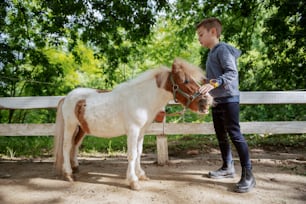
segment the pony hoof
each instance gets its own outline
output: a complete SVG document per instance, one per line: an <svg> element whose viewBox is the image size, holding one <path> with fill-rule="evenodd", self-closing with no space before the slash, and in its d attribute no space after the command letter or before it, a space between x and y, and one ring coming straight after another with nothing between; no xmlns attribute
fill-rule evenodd
<svg viewBox="0 0 306 204"><path fill-rule="evenodd" d="M79 173L79 167L77 166L75 167L73 167L72 170L73 174Z"/></svg>
<svg viewBox="0 0 306 204"><path fill-rule="evenodd" d="M141 189L141 188L138 181L134 181L130 183L130 186L132 190L137 190L137 191Z"/></svg>
<svg viewBox="0 0 306 204"><path fill-rule="evenodd" d="M145 175L141 175L139 178L139 180L144 181L149 181L151 179Z"/></svg>
<svg viewBox="0 0 306 204"><path fill-rule="evenodd" d="M65 175L65 180L71 182L73 182L75 180L73 176L71 175Z"/></svg>

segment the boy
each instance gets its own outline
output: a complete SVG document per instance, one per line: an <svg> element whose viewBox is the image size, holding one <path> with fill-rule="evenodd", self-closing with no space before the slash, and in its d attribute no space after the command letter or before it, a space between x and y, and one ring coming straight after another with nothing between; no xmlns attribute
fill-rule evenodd
<svg viewBox="0 0 306 204"><path fill-rule="evenodd" d="M242 193L250 191L256 184L255 179L252 173L252 167L249 155L248 146L243 135L240 133L239 116L239 91L238 87L239 83L237 65L237 58L240 56L241 52L235 48L223 42L220 42L220 37L222 29L222 25L220 20L216 18L209 18L204 20L197 25L197 33L199 42L202 46L210 49L206 64L207 83L200 87L200 93L205 93L209 92L214 98L216 104L212 109L213 122L220 149L223 162L222 167L215 171L209 172L208 177L216 179L223 178L233 178L235 174L234 165L228 135L237 150L242 168L241 180L234 186L234 191Z"/></svg>

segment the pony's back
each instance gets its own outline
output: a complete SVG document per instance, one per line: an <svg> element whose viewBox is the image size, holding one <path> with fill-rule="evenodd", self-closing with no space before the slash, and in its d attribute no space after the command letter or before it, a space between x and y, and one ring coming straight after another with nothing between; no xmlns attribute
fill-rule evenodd
<svg viewBox="0 0 306 204"><path fill-rule="evenodd" d="M156 78L158 75L165 76L169 76L166 74L170 72L170 69L166 67L162 66L161 67L153 69L148 70L140 74L135 78L129 80L116 86L114 90L112 91L120 91L123 89L130 89L130 87L133 87L145 82L146 83L150 80L156 80ZM166 78L164 78L163 81L166 81Z"/></svg>

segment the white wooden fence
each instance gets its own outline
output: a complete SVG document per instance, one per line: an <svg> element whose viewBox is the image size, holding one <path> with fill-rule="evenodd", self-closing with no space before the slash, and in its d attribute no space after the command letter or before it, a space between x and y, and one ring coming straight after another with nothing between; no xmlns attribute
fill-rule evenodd
<svg viewBox="0 0 306 204"><path fill-rule="evenodd" d="M153 123L147 131L146 135L157 135L157 159L159 164L165 164L168 160L168 154L167 135L180 134L215 134L212 122L206 123L163 123ZM251 122L240 122L241 129L244 134L302 134L306 133L306 121L256 121ZM271 91L269 92L241 92L241 104L249 105L256 104L306 104L306 91ZM43 109L56 108L58 101L64 96L45 96L43 97L0 97L0 109ZM46 124L0 124L0 136L42 136L44 135L49 136L54 134L54 123L48 123Z"/></svg>

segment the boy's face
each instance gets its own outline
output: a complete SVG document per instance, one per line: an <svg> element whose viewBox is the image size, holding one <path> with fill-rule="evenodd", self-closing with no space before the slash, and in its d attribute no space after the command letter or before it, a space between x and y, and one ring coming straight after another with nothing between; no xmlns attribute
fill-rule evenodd
<svg viewBox="0 0 306 204"><path fill-rule="evenodd" d="M202 26L197 29L197 31L198 39L200 43L203 47L212 48L215 44L217 38L216 37L216 32L215 28L213 28L209 30L207 29L203 26Z"/></svg>

